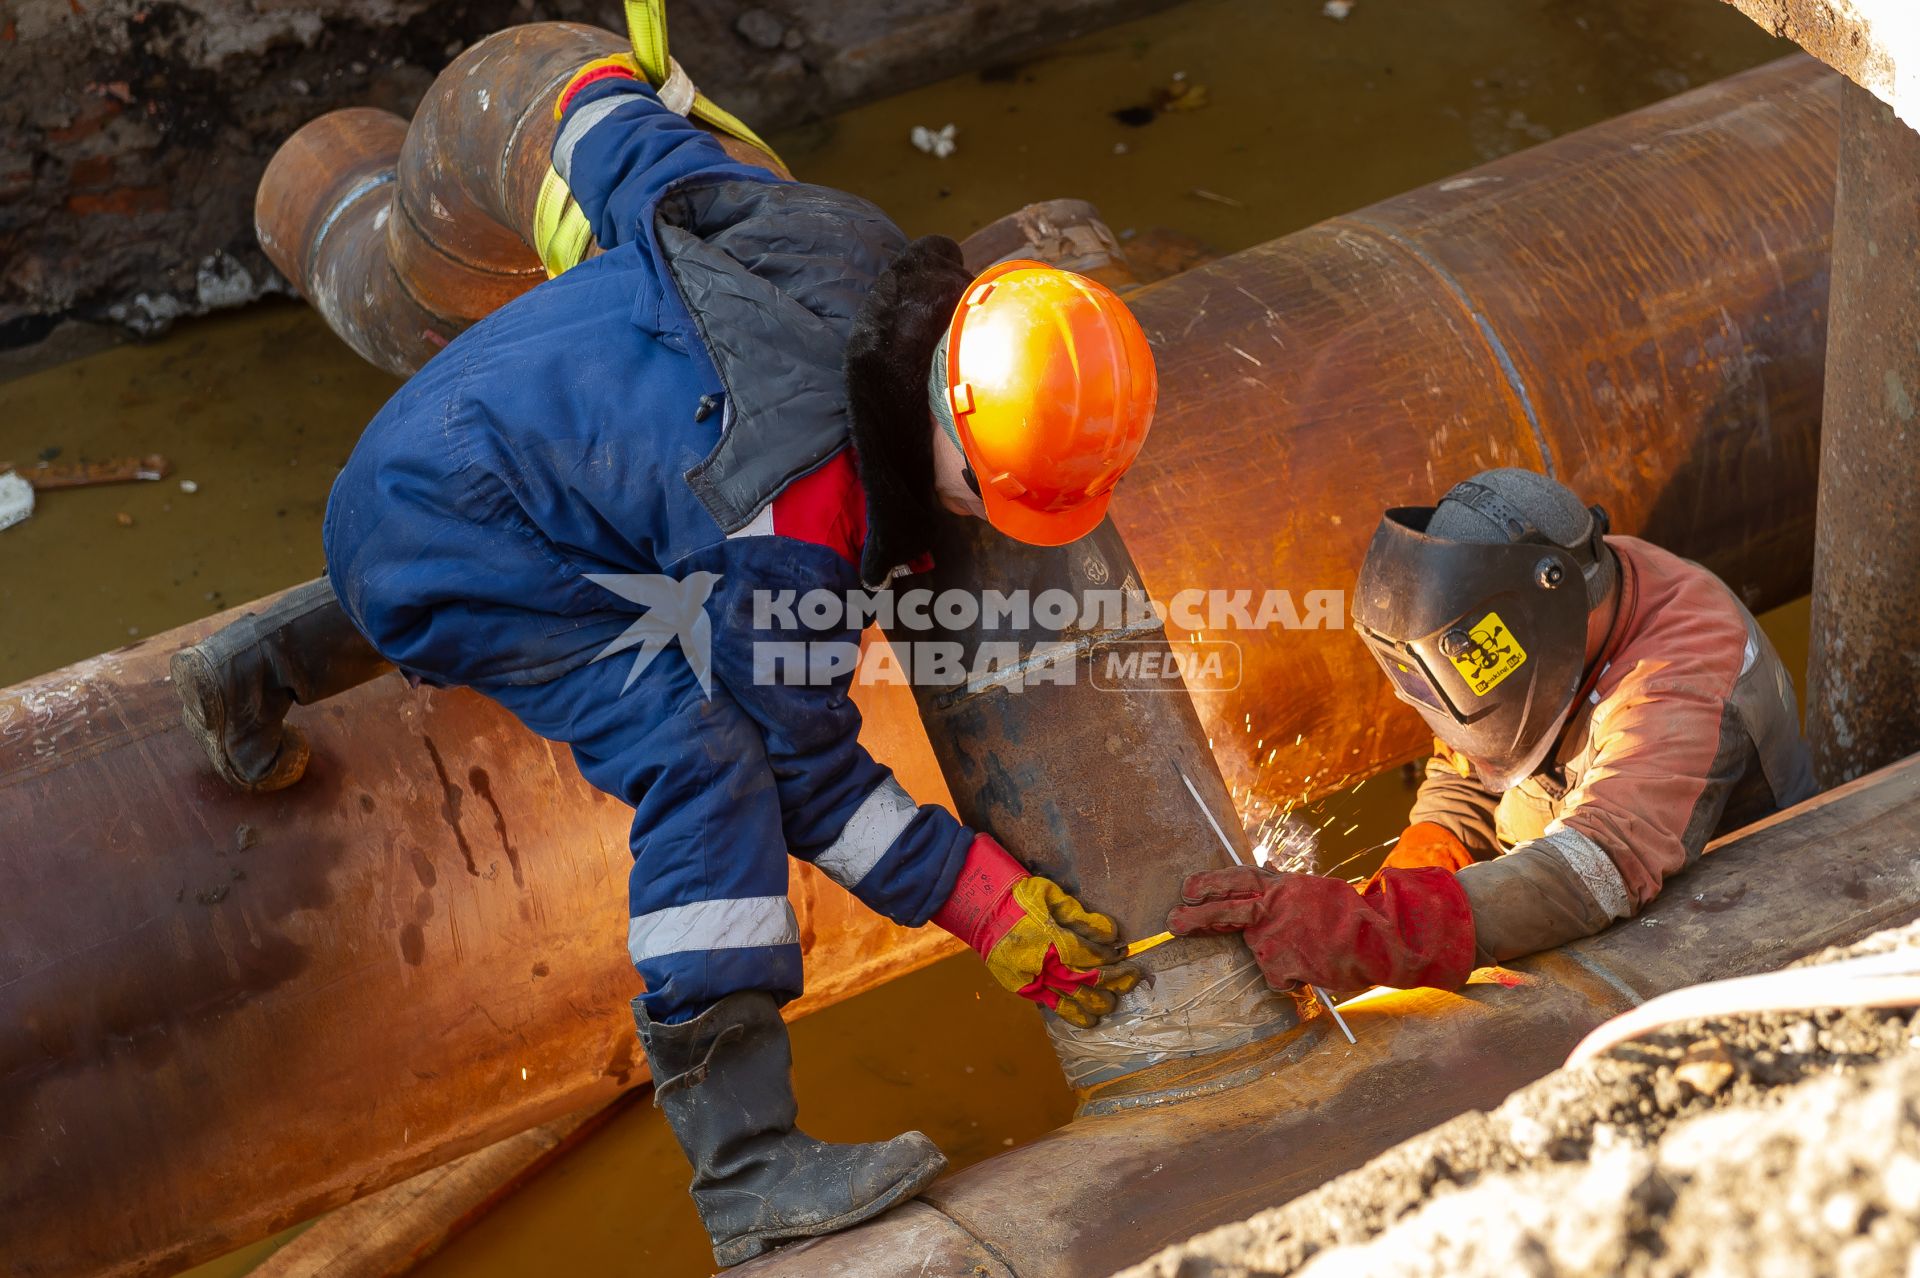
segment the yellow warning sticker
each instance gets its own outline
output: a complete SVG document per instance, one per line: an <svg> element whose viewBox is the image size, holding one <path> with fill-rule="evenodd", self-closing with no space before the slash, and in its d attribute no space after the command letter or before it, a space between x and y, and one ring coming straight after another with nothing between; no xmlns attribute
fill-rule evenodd
<svg viewBox="0 0 1920 1278"><path fill-rule="evenodd" d="M1485 695L1526 662L1527 653L1496 612L1490 612L1470 630L1470 643L1466 650L1448 658L1477 697Z"/></svg>

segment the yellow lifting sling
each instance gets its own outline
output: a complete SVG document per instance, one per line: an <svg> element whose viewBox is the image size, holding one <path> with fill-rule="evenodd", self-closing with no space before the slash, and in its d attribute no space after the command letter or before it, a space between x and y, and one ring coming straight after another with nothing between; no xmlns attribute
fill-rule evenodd
<svg viewBox="0 0 1920 1278"><path fill-rule="evenodd" d="M592 229L560 175L549 166L537 200L534 223L534 247L550 279L582 261L592 243ZM669 56L664 0L625 0L626 23L634 61L649 83L657 89L665 86L679 68ZM773 155L773 150L741 120L695 90L687 116Z"/></svg>

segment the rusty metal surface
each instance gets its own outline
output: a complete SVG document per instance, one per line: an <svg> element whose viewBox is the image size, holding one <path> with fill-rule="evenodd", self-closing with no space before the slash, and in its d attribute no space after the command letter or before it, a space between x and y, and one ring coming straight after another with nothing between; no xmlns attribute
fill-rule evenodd
<svg viewBox="0 0 1920 1278"><path fill-rule="evenodd" d="M889 1257L898 1261L898 1268L877 1271L908 1278L1014 1278L1013 1272L951 1217L923 1203L913 1200L887 1215ZM873 1274L876 1257L850 1253L827 1238L799 1243L780 1252L785 1261L811 1278L854 1278Z"/></svg>
<svg viewBox="0 0 1920 1278"><path fill-rule="evenodd" d="M1809 579L1839 77L1802 56L1739 75L1147 287L1128 297L1160 356L1160 409L1143 457L1117 491L1113 517L1157 598L1182 589L1348 591L1383 507L1433 502L1449 485L1486 466L1542 467L1613 512L1615 530L1642 535L1719 571L1755 609L1804 594ZM1277 629L1238 635L1246 658L1240 688L1196 699L1243 811L1256 774L1254 741L1279 750L1261 791L1274 796L1335 789L1343 778L1425 752L1430 739L1349 634Z"/></svg>
<svg viewBox="0 0 1920 1278"><path fill-rule="evenodd" d="M1920 748L1920 471L1916 406L1920 399L1920 138L1864 89L1847 85L1840 155L1833 262L1832 317L1826 363L1825 431L1821 448L1807 703L1807 728L1817 773L1824 784L1838 783Z"/></svg>
<svg viewBox="0 0 1920 1278"><path fill-rule="evenodd" d="M508 28L467 47L434 81L410 126L388 114L357 108L321 116L294 134L271 161L256 193L256 231L267 254L359 354L386 370L405 376L417 369L459 331L547 278L527 239L557 126L551 106L569 76L588 61L627 48L625 38L600 28L568 23L537 23ZM724 137L721 144L735 158L786 174L778 161L754 147Z"/></svg>
<svg viewBox="0 0 1920 1278"><path fill-rule="evenodd" d="M1090 907L1112 915L1128 939L1161 932L1186 874L1231 863L1187 786L1193 784L1244 862L1252 855L1181 679L1140 673L1169 665L1166 634L1148 604L1127 549L1109 521L1069 546L1023 546L975 519L943 518L931 554L936 568L895 588L975 597L984 587L1034 601L1030 623L981 616L961 629L941 625L939 608L928 609L926 628L898 627L892 637L924 651L949 646L964 680L915 683L921 719L964 821L992 832L1032 869L1064 885ZM1083 1091L1166 1061L1215 1052L1275 1033L1297 1023L1292 999L1269 992L1236 937L1176 939L1133 960L1151 977L1099 1025L1082 1030L1048 1014L1048 1030L1070 1084ZM1050 595L1065 601L1072 620L1060 627L1043 625L1040 603ZM1018 663L981 660L996 651L1022 654Z"/></svg>
<svg viewBox="0 0 1920 1278"><path fill-rule="evenodd" d="M385 225L391 210L394 171L408 126L397 115L369 108L353 108L324 115L302 127L276 151L261 179L255 206L255 233L268 257L326 319L330 327L362 357L391 372L410 371L459 332L460 325L424 309L402 283L387 257Z"/></svg>
<svg viewBox="0 0 1920 1278"><path fill-rule="evenodd" d="M467 48L440 74L417 109L399 159L388 239L394 267L424 306L463 324L471 323L544 280L547 274L525 237L558 127L551 108L566 80L584 63L626 49L626 41L610 31L563 22L510 27Z"/></svg>
<svg viewBox="0 0 1920 1278"><path fill-rule="evenodd" d="M1028 257L1099 279L1111 287L1121 288L1138 283L1118 240L1092 203L1081 199L1061 198L1031 203L972 232L962 244L969 268L977 272L1009 258Z"/></svg>
<svg viewBox="0 0 1920 1278"><path fill-rule="evenodd" d="M1736 9L1776 36L1787 38L1897 110L1909 124L1920 125L1920 91L1916 91L1914 71L1920 64L1920 30L1912 22L1912 0L1728 0Z"/></svg>
<svg viewBox="0 0 1920 1278"><path fill-rule="evenodd" d="M293 716L315 747L308 775L296 788L261 798L236 795L215 778L184 727L166 674L168 653L231 618L224 615L0 692L0 830L0 875L8 885L8 925L0 935L0 1234L10 1274L167 1274L529 1126L603 1099L645 1077L626 1003L639 989L624 952L628 809L583 783L564 749L533 739L492 703L474 694L412 688L392 674ZM958 944L936 929L898 930L803 865L792 888L807 955L808 992L795 1014L835 1001L951 952ZM945 800L936 770L897 741L874 738L925 800Z"/></svg>
<svg viewBox="0 0 1920 1278"><path fill-rule="evenodd" d="M1244 1051L1237 1062L1253 1081L1178 1103L1077 1120L1044 1139L945 1178L921 1196L988 1247L1016 1278L1100 1278L1197 1232L1283 1202L1461 1111L1494 1106L1514 1089L1553 1070L1588 1029L1659 992L1777 966L1826 946L1845 943L1920 914L1920 886L1910 851L1920 837L1920 758L1823 796L1724 842L1676 880L1639 918L1558 951L1485 972L1461 993L1382 991L1345 1006L1359 1043L1350 1047L1323 1018ZM895 1278L919 1272L914 1244L891 1215L805 1250L781 1253L738 1271L754 1278L833 1272L852 1278Z"/></svg>

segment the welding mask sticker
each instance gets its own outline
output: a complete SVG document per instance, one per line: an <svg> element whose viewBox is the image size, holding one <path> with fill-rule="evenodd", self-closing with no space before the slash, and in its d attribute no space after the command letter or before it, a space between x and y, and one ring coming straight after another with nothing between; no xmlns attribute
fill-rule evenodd
<svg viewBox="0 0 1920 1278"><path fill-rule="evenodd" d="M1469 631L1469 644L1447 658L1476 696L1485 696L1529 660L1526 651L1496 611L1490 611Z"/></svg>

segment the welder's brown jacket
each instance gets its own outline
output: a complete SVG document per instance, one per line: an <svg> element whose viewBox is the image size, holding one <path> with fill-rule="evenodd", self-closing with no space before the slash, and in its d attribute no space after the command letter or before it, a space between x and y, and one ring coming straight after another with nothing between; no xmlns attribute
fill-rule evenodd
<svg viewBox="0 0 1920 1278"><path fill-rule="evenodd" d="M1591 668L1549 764L1502 795L1493 795L1463 774L1456 757L1439 742L1410 818L1440 825L1454 834L1477 860L1456 874L1472 903L1481 962L1501 961L1592 934L1616 919L1630 917L1658 894L1666 880L1698 858L1710 838L1809 797L1815 789L1790 676L1750 613L1718 578L1700 566L1633 537L1607 537L1620 563L1620 604L1611 635Z"/></svg>

